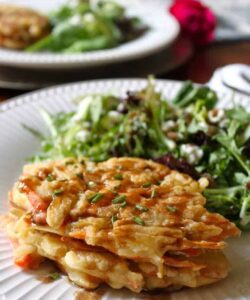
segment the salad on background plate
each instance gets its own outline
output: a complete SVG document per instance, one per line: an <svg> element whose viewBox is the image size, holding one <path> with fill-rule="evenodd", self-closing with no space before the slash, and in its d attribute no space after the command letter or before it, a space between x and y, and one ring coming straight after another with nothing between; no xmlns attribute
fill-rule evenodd
<svg viewBox="0 0 250 300"><path fill-rule="evenodd" d="M2 47L27 51L31 53L38 52L69 53L70 54L103 49L115 47L121 44L137 38L147 31L147 26L143 24L140 18L127 16L125 7L112 0L92 1L84 1L78 0L66 2L46 17L31 9L12 5L0 4L0 46Z"/></svg>

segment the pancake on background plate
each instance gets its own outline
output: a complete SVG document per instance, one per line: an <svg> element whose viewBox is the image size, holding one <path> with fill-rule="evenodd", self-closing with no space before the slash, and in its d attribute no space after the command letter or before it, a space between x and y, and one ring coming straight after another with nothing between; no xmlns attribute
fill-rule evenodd
<svg viewBox="0 0 250 300"><path fill-rule="evenodd" d="M27 8L4 4L0 4L0 47L15 49L21 50L26 48L36 42L50 33L51 26L50 26L48 18L36 12L31 9Z"/></svg>

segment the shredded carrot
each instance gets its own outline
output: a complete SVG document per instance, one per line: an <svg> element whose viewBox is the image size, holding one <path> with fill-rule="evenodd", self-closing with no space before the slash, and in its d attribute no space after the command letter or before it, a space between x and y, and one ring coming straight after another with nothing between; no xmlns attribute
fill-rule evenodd
<svg viewBox="0 0 250 300"><path fill-rule="evenodd" d="M38 194L33 191L29 191L27 195L29 200L31 204L37 212L38 211L45 211L47 209L47 205Z"/></svg>
<svg viewBox="0 0 250 300"><path fill-rule="evenodd" d="M197 263L187 260L182 260L170 257L165 256L164 259L165 264L169 266L177 267L182 268L190 268L194 270L199 270L206 267L206 265Z"/></svg>
<svg viewBox="0 0 250 300"><path fill-rule="evenodd" d="M28 254L24 256L19 258L15 259L15 264L22 268L30 268L32 264L33 261L32 256L31 254Z"/></svg>
<svg viewBox="0 0 250 300"><path fill-rule="evenodd" d="M201 252L201 250L199 249L193 249L189 248L191 249L184 249L180 251L190 256L196 256L200 254Z"/></svg>
<svg viewBox="0 0 250 300"><path fill-rule="evenodd" d="M84 239L85 237L85 233L84 232L78 231L79 232L74 232L70 234L72 237L79 239Z"/></svg>

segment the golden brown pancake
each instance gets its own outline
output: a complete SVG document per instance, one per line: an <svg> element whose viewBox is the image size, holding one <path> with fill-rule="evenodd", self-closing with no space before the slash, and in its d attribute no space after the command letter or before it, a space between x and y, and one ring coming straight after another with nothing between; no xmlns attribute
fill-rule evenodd
<svg viewBox="0 0 250 300"><path fill-rule="evenodd" d="M30 9L22 7L15 6L4 4L0 4L0 47L15 49L24 49L49 34L50 30L50 26L48 18Z"/></svg>
<svg viewBox="0 0 250 300"><path fill-rule="evenodd" d="M126 287L136 292L143 290L163 288L196 287L217 281L227 276L230 268L222 250L225 246L225 238L239 234L237 227L221 215L208 212L204 206L206 201L202 193L207 184L207 179L194 180L187 175L172 170L160 164L145 159L126 158L115 158L99 163L94 163L81 159L67 159L33 164L25 166L22 175L10 194L10 201L13 208L8 218L10 236L18 243L15 252L16 263L23 267L38 264L42 258L48 258L55 261L69 276L72 281L81 286L88 288L95 288L103 282L114 288Z"/></svg>

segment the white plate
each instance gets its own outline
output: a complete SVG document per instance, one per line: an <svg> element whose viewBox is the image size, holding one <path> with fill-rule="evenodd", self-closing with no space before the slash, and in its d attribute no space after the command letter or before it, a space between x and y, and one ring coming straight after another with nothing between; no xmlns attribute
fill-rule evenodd
<svg viewBox="0 0 250 300"><path fill-rule="evenodd" d="M22 51L17 51L0 48L0 64L10 66L30 68L74 68L86 66L94 66L140 58L158 51L163 48L171 44L178 35L179 31L179 26L177 22L167 11L167 10L160 0L120 0L127 8L129 15L134 15L140 17L150 28L145 34L131 42L125 43L117 47L110 49L89 52L78 54L61 54L39 53L26 53ZM43 0L39 1L31 0L0 0L0 2L21 5L33 8L44 13L53 10L61 4L67 2L67 0Z"/></svg>
<svg viewBox="0 0 250 300"><path fill-rule="evenodd" d="M35 92L19 97L0 106L0 213L6 212L8 208L7 201L7 192L18 177L25 162L25 158L35 153L39 146L38 141L28 132L21 127L22 122L39 130L46 131L44 124L38 112L38 107L43 107L52 113L73 110L74 106L71 101L73 97L93 92L104 92L111 91L118 95L124 95L127 90L138 90L146 85L146 80L130 79L123 80L104 80L64 85ZM0 299L13 300L52 300L73 300L77 288L71 285L65 278L50 284L44 284L37 280L34 275L23 272L17 267L13 265L11 246L6 238L0 234ZM231 299L238 300L250 299L250 234L243 234L242 238L231 240L226 251L233 269L228 278L220 282L209 286L196 289L184 289L181 291L153 299L184 300L192 299L199 300L227 300ZM157 89L161 90L166 98L172 98L180 86L179 82L159 80L157 84ZM125 290L119 291L108 289L102 299L139 299L139 296ZM221 96L220 107L232 105L232 93L225 93ZM233 101L240 103L250 109L250 98L235 96Z"/></svg>

